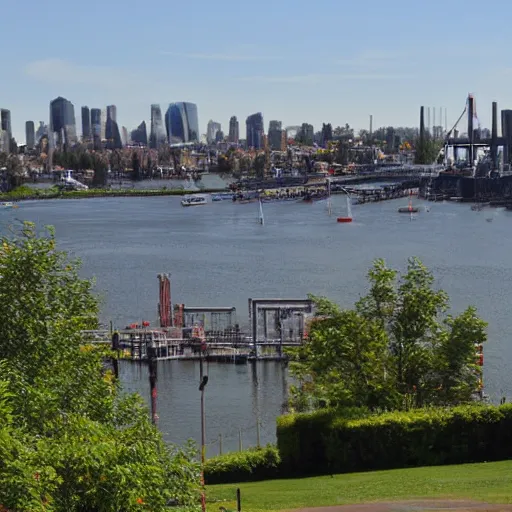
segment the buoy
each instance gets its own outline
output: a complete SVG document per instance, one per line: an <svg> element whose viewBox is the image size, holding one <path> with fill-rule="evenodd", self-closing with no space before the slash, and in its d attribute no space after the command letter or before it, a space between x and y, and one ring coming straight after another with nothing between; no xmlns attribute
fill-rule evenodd
<svg viewBox="0 0 512 512"><path fill-rule="evenodd" d="M338 223L348 223L352 222L352 218L350 217L338 217L337 220Z"/></svg>

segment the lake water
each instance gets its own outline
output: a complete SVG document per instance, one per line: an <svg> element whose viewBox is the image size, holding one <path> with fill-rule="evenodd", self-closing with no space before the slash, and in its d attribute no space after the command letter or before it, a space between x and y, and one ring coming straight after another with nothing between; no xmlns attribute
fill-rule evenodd
<svg viewBox="0 0 512 512"><path fill-rule="evenodd" d="M419 256L435 275L437 284L448 292L455 314L471 304L477 305L480 313L489 323L489 342L485 348L485 390L494 400L512 396L512 382L507 376L512 368L510 343L512 328L510 283L512 279L512 213L504 210L471 211L469 205L449 203L429 203L430 212L422 212L414 219L397 213L397 207L407 205L406 199L352 207L355 221L351 224L337 224L334 218L345 214L346 203L343 196L333 196L333 217L328 217L325 203L264 203L265 226L258 224L259 204L240 205L227 201L194 208L181 208L178 197L102 198L83 200L58 200L21 203L20 209L0 211L2 229L20 220L32 220L39 225L54 224L61 248L82 259L84 275L96 277L97 288L103 299L102 320L118 327L140 320L156 322L158 293L157 273L172 273L172 300L191 306L236 306L239 323L248 324L248 297L304 298L309 293L328 296L348 308L366 291L365 275L373 260L383 256L391 266L404 269L408 256ZM244 447L256 444L256 423L261 421L261 443L275 441L275 420L286 398L286 375L280 363L259 363L254 366L209 364L209 381L206 393L208 454L213 456L219 450L218 435L223 434L223 450L238 449L240 429ZM181 443L189 437L200 440L199 371L195 362L159 362L158 407L161 428L167 440ZM125 389L139 391L148 399L147 368L125 362L120 369Z"/></svg>

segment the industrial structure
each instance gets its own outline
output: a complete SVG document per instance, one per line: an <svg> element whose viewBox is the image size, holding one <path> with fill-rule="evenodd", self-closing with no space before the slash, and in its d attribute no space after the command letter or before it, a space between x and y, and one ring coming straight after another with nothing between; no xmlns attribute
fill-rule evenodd
<svg viewBox="0 0 512 512"><path fill-rule="evenodd" d="M237 322L235 307L192 307L181 303L171 304L171 283L169 274L159 274L158 278L159 286L159 301L158 306L159 328L151 327L149 322L144 321L140 324L132 324L116 332L116 345L127 359L143 361L151 358L162 359L192 360L205 358L210 361L244 363L250 360L287 360L283 348L297 346L303 343L306 323L313 316L314 310L312 301L308 299L249 299L249 329L243 330ZM112 333L105 331L87 331L86 338L90 341L109 343Z"/></svg>

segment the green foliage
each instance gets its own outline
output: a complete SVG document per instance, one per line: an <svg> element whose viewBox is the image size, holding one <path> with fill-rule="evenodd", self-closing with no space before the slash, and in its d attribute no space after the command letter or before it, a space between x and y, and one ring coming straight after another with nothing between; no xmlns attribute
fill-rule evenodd
<svg viewBox="0 0 512 512"><path fill-rule="evenodd" d="M275 446L269 445L264 448L230 453L206 460L204 470L206 484L211 485L225 483L244 482L273 479L279 476L281 458L278 451Z"/></svg>
<svg viewBox="0 0 512 512"><path fill-rule="evenodd" d="M328 474L416 466L424 466L500 460L512 458L512 405L507 404L499 407L478 405L443 408L418 409L406 412L394 412L354 419L340 416L332 411L318 411L314 413L282 416L278 420L278 447L282 462L282 471L287 477L299 474Z"/></svg>
<svg viewBox="0 0 512 512"><path fill-rule="evenodd" d="M54 512L104 511L109 512L140 510L142 506L155 511L164 511L168 500L177 499L183 505L193 508L197 502L199 467L193 460L195 454L191 446L181 450L165 446L159 431L150 423L148 411L139 396L122 394L111 372L104 369L103 360L108 351L83 344L81 331L97 326L98 302L92 294L92 282L78 278L78 262L69 260L66 254L57 250L53 231L49 229L39 237L33 225L26 222L21 230L0 240L0 340L0 504L10 510L46 510Z"/></svg>
<svg viewBox="0 0 512 512"><path fill-rule="evenodd" d="M443 146L443 140L434 140L430 134L426 133L423 140L418 137L416 138L414 143L415 153L415 164L421 164L426 165L436 163L440 152Z"/></svg>
<svg viewBox="0 0 512 512"><path fill-rule="evenodd" d="M104 189L98 188L86 190L62 191L54 187L46 189L36 189L24 185L15 189L8 193L0 194L0 200L4 201L21 200L50 199L65 198L72 199L103 197L140 197L163 196L180 196L190 194L190 191L182 189L169 189L165 186L160 189ZM228 191L223 187L222 189L202 189L200 193L214 193Z"/></svg>
<svg viewBox="0 0 512 512"><path fill-rule="evenodd" d="M372 410L406 409L428 405L454 405L471 402L480 388L482 373L476 361L476 345L486 342L486 323L477 316L475 308L470 307L457 317L443 316L448 307L448 297L443 291L434 289L434 277L417 258L410 258L405 276L399 277L397 271L387 268L383 260L377 260L368 274L370 289L367 295L358 301L354 310L343 311L336 305L324 298L312 297L316 304L316 317L310 327L309 341L300 347L288 350L291 358L290 369L297 383L291 388L292 407L299 412L322 407L366 407Z"/></svg>

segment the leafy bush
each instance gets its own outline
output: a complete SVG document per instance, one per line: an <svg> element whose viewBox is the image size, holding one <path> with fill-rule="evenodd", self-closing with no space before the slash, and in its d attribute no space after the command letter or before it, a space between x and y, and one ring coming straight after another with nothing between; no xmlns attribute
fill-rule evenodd
<svg viewBox="0 0 512 512"><path fill-rule="evenodd" d="M206 461L204 471L206 484L210 485L226 483L233 483L264 480L276 478L280 475L280 456L276 446L268 445L263 448L225 454Z"/></svg>
<svg viewBox="0 0 512 512"><path fill-rule="evenodd" d="M278 420L277 432L279 453L282 461L282 472L288 476L307 474L327 474L432 465L439 465L501 460L512 458L512 405L507 404L500 407L477 405L448 408L416 409L410 412L395 412L369 416L358 419L348 419L329 411L320 411L312 413L282 416Z"/></svg>

